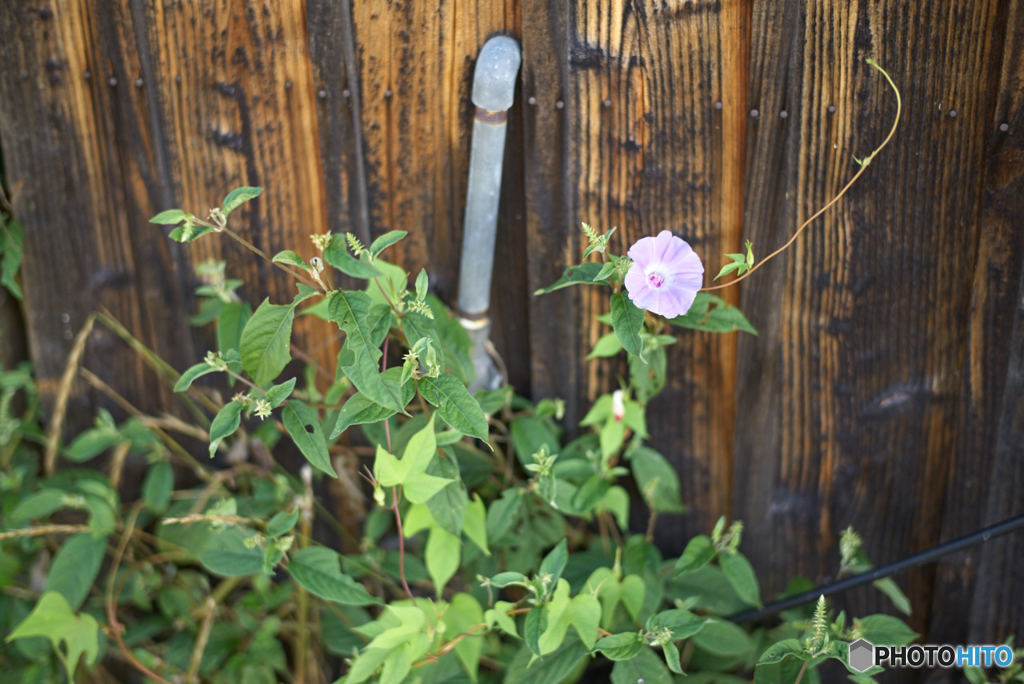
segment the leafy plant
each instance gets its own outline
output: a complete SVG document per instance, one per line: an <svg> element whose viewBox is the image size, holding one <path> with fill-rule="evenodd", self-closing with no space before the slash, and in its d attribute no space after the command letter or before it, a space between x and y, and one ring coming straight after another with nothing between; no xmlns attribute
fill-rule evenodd
<svg viewBox="0 0 1024 684"><path fill-rule="evenodd" d="M399 250L405 231L389 231L366 246L350 234L313 234L310 244L268 255L230 227L229 218L263 193L260 187L235 189L204 217L176 208L152 217L179 243L224 234L294 279L294 293L288 301L247 304L221 261L200 265L196 325L213 325L216 347L179 375L115 321L100 313L90 317L127 341L179 396L193 420L147 416L129 406L125 420L101 410L94 425L61 449L36 423L35 388L27 366L0 374L0 508L4 512L0 541L0 622L7 637L0 668L20 681L72 680L81 661L100 677L127 666L155 681L319 681L341 673L343 682L529 681L533 684L586 680L602 669L615 682L666 682L686 672L694 681L817 681L816 667L829 658L847 664L845 644L860 637L878 644L903 644L916 637L902 621L891 616L833 617L823 597L812 612L791 609L776 628L746 631L727 616L764 603L754 569L741 552L743 524L724 520L664 556L652 540L658 516L685 512L678 476L668 460L648 444L647 407L667 384L667 348L680 328L712 333L757 332L740 310L691 284L700 261L667 232L648 243L679 252L636 258L612 254L613 229L603 234L586 225L584 259L538 295L580 284L604 289L609 306L599 320L608 327L589 358L625 355L628 371L618 388L597 398L579 425L565 430L561 400L519 398L510 387L471 394L470 340L454 315L431 293L427 271L412 275L384 257ZM299 316L315 316L340 343L334 368L325 368L293 344L292 325ZM860 572L871 567L851 529L844 534L840 572ZM650 509L646 534L630 533L629 516L636 495ZM723 271L745 277L755 269L750 243ZM910 606L894 582L876 583L904 614ZM289 450L303 458L297 474L274 460ZM135 500L123 498L129 471L141 483ZM81 373L98 390L119 401L99 378ZM6 236L4 283L11 288L6 255L17 251ZM665 258L687 270L685 277L665 266ZM57 470L42 448L65 461ZM11 413L16 395L27 410ZM329 488L342 513L329 509ZM212 464L193 457L205 448Z"/></svg>

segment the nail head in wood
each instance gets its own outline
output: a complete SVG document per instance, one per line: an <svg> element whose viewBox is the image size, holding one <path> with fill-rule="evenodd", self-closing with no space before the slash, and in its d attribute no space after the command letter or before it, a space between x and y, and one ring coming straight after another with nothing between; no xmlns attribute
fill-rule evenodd
<svg viewBox="0 0 1024 684"><path fill-rule="evenodd" d="M116 77L114 76L110 76L107 80L108 84L110 87L114 87L117 85L118 81Z"/></svg>
<svg viewBox="0 0 1024 684"><path fill-rule="evenodd" d="M715 110L720 110L724 107L722 101L715 101L713 105Z"/></svg>
<svg viewBox="0 0 1024 684"><path fill-rule="evenodd" d="M759 110L755 108L752 108L749 113L751 118L757 118L759 115Z"/></svg>
<svg viewBox="0 0 1024 684"><path fill-rule="evenodd" d="M557 100L555 104L556 108L560 110L564 108L565 105L563 100Z"/></svg>
<svg viewBox="0 0 1024 684"><path fill-rule="evenodd" d="M536 97L532 96L528 97L527 102L530 106L536 106L537 102L537 101Z"/></svg>
<svg viewBox="0 0 1024 684"><path fill-rule="evenodd" d="M1000 131L1005 132L1009 130L1009 124L1005 122L1000 124L999 129Z"/></svg>

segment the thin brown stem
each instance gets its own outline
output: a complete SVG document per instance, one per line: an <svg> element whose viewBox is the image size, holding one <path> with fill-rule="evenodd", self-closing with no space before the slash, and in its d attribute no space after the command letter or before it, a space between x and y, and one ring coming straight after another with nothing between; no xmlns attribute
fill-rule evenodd
<svg viewBox="0 0 1024 684"><path fill-rule="evenodd" d="M125 551L135 526L141 507L137 505L133 508L123 532L110 569L105 600L107 617L110 629L109 633L117 643L122 654L132 666L145 675L163 684L172 684L168 680L157 674L136 658L134 654L124 641L122 634L124 627L118 622L116 614L115 587L115 580Z"/></svg>
<svg viewBox="0 0 1024 684"><path fill-rule="evenodd" d="M397 487L392 487L392 498L393 496L392 509L395 515L399 546L399 564L400 576L403 588L410 599L414 600L414 596L411 591L406 578L404 558L404 537L400 512L398 504L399 497Z"/></svg>
<svg viewBox="0 0 1024 684"><path fill-rule="evenodd" d="M216 602L212 597L208 597L204 605L204 614L193 650L190 658L189 665L186 675L186 681L199 683L199 671L205 649L208 642L211 629L216 610Z"/></svg>
<svg viewBox="0 0 1024 684"><path fill-rule="evenodd" d="M810 661L808 660L803 662L803 664L794 683L795 684L800 684L801 681L808 668Z"/></svg>
<svg viewBox="0 0 1024 684"><path fill-rule="evenodd" d="M838 202L864 173L875 156L881 152L888 144L894 135L900 119L902 110L902 104L900 92L886 72L871 59L865 61L882 74L895 94L897 106L895 117L891 129L880 145L864 159L860 163L860 168L835 196L800 225L790 238L781 246L759 261L743 274L730 282L718 285L705 287L700 290L706 292L718 290L733 286L750 276L759 268L791 246L807 226Z"/></svg>
<svg viewBox="0 0 1024 684"><path fill-rule="evenodd" d="M54 534L69 534L73 533L86 532L90 530L89 525L57 524L43 525L22 529L8 531L0 533L0 541L21 537L38 536L48 536Z"/></svg>

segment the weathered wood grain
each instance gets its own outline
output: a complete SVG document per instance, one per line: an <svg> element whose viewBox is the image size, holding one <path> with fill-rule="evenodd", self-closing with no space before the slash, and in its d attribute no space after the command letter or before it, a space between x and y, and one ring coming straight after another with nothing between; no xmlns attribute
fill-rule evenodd
<svg viewBox="0 0 1024 684"><path fill-rule="evenodd" d="M325 171L321 163L320 122L327 101L342 98L339 91L328 92L326 83L317 83L311 61L306 12L299 3L207 2L198 5L187 3L150 3L146 8L147 43L153 49L153 63L158 66L153 76L163 109L162 134L168 149L168 164L179 204L201 211L217 204L226 191L241 185L266 186L266 194L231 218L232 228L270 255L288 247L308 258L316 254L309 235L328 231ZM212 258L227 259L228 276L245 280L243 296L257 303L269 294L275 302L289 299L294 290L287 276L227 240L204 239L182 247L193 264ZM335 332L313 317L301 317L296 326L296 344L319 351L319 360L329 364Z"/></svg>
<svg viewBox="0 0 1024 684"><path fill-rule="evenodd" d="M738 250L742 231L743 119L738 113L746 97L746 46L743 40L749 15L749 3L659 2L571 3L569 7L569 45L570 89L565 105L569 113L571 199L575 216L602 231L618 226L612 248L622 254L635 240L668 229L690 242L704 259L707 271L716 271L723 253ZM736 337L681 332L678 344L670 348L669 363L673 369L665 393L653 402L647 412L654 444L680 469L684 497L693 512L685 520L665 521L660 532L663 543L679 545L684 531L707 531L717 516L729 513L733 426L733 395ZM580 291L579 326L582 357L605 330L593 317L607 309L607 292L595 288ZM576 396L592 401L598 393L617 387L622 369L612 363L588 363ZM566 241L567 262L579 261L575 238Z"/></svg>
<svg viewBox="0 0 1024 684"><path fill-rule="evenodd" d="M387 255L414 274L427 267L433 291L450 304L455 303L473 113L470 96L476 56L488 37L502 32L518 36L520 15L517 0L489 3L443 2L436 4L402 1L353 3L353 22L357 44L370 231L373 237L396 228L410 233L400 247ZM525 237L520 227L522 211L521 167L514 162L521 146L515 140L518 133L513 124L508 138L513 149L505 169L491 313L496 325L494 337L510 368L511 378L525 391L527 363L517 350L527 341L524 312Z"/></svg>
<svg viewBox="0 0 1024 684"><path fill-rule="evenodd" d="M487 37L500 31L522 38L522 88L510 117L493 297L494 338L521 393L567 398L566 426L574 427L595 395L615 386L622 367L582 361L602 330L593 320L606 299L583 287L533 298L581 255L580 220L618 231L613 248L621 253L637 238L668 228L696 246L710 278L748 236L759 257L784 241L798 223L837 191L888 129L895 104L882 78L862 62L871 56L888 69L904 93L904 119L891 146L875 159L861 183L787 253L725 296L741 302L761 336L711 336L682 331L669 361L672 383L649 407L652 442L678 467L691 514L659 523L659 540L668 553L723 514L746 520L744 545L771 596L795 573L824 581L837 569L837 534L850 523L863 534L870 558L885 563L1020 511L1022 479L1021 271L1024 260L1024 11L1020 1L746 0L504 0L498 3L336 2L64 0L0 2L0 145L17 215L26 226L26 331L44 394L53 392L75 331L93 308L104 306L179 369L199 358L211 337L186 325L198 261L222 257L250 300L289 298L289 279L229 242L209 237L185 248L170 242L146 219L171 205L203 212L237 184L264 185L267 193L233 217L232 226L269 253L289 247L311 257L310 234L331 229L372 237L398 227L412 234L388 256L414 271L427 267L434 291L450 303L455 297L472 114L469 97L474 59ZM1020 538L1010 537L901 577L916 610L913 623L932 642L991 642L1020 631ZM174 400L122 344L97 327L85 363L144 410L165 410ZM316 320L302 320L296 341L330 362L336 335ZM890 608L865 590L836 601L857 614ZM90 422L96 399L81 389L70 403L79 425Z"/></svg>
<svg viewBox="0 0 1024 684"><path fill-rule="evenodd" d="M147 210L154 206L146 191L162 184L162 167L150 140L144 89L133 83L144 75L134 45L134 15L124 6L90 7L88 3L63 2L40 8L34 3L14 2L0 7L5 68L0 76L0 99L6 103L0 125L8 181L18 190L14 199L15 210L26 226L23 270L29 343L44 399L51 398L74 333L93 309L102 304L153 343L167 358L181 363L192 342L179 324L183 298L176 260L167 246L155 241L142 250L134 249ZM138 358L128 354L107 335L95 335L86 357L89 364L120 378L122 389L151 409L161 404L152 379ZM93 409L82 392L76 392L70 404L71 424L89 423Z"/></svg>
<svg viewBox="0 0 1024 684"><path fill-rule="evenodd" d="M836 570L838 533L850 523L864 534L867 552L877 563L892 561L939 541L942 507L959 435L961 382L979 232L974 219L979 209L983 148L977 142L987 136L994 94L983 82L990 71L1000 15L994 3L920 2L895 8L887 3L796 2L759 4L755 10L754 64L774 64L761 75L761 94L752 83L751 107L760 109L753 133L749 193L765 192L753 182L772 173L756 150L764 128L789 127L798 148L774 197L791 201L800 220L833 195L854 171L853 156L865 156L885 134L895 106L885 84L862 60L871 56L888 69L903 91L905 116L893 145L875 160L861 184L744 292L744 307L757 312L777 307L757 344L768 346L742 361L737 411L752 415L754 428L737 426L737 504L747 523L752 553L762 561L770 590L780 590L787 575L804 574L820 580ZM748 215L747 224L754 243L768 250L786 238L795 221L779 221L763 199L764 215ZM924 568L903 578L916 612L911 622L922 630L926 626L933 569ZM795 18L801 32L785 62L773 55ZM859 612L885 604L874 598L854 604ZM764 367L775 367L768 382L758 377ZM788 110L782 122L776 108Z"/></svg>
<svg viewBox="0 0 1024 684"><path fill-rule="evenodd" d="M943 539L954 538L1021 513L1024 508L1024 413L1021 356L1024 349L1021 276L1024 259L1024 237L1019 218L1024 212L1024 5L1017 1L1002 4L997 20L1006 38L995 31L986 80L1000 85L994 90L992 106L977 121L977 141L984 151L979 212L974 218L978 237L978 250L970 286L971 302L966 325L967 340L963 362L960 433L945 501L942 529ZM1024 581L1019 566L1019 534L946 559L937 567L929 635L942 642L996 643L1024 631L1018 591Z"/></svg>

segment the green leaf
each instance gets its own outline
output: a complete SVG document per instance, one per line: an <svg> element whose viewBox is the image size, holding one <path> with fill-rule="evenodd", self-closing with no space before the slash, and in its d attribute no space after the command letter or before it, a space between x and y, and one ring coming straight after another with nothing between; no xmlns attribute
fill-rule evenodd
<svg viewBox="0 0 1024 684"><path fill-rule="evenodd" d="M148 471L143 483L142 492L143 500L149 510L156 513L162 513L167 509L173 489L173 469L168 461L160 461L153 464Z"/></svg>
<svg viewBox="0 0 1024 684"><path fill-rule="evenodd" d="M183 392L190 388L194 381L200 377L215 372L219 372L218 368L203 361L188 368L180 377L174 386L173 392Z"/></svg>
<svg viewBox="0 0 1024 684"><path fill-rule="evenodd" d="M542 295L566 287L577 284L607 284L607 280L595 281L594 278L602 269L602 264L598 262L586 262L582 264L566 268L562 276L554 283L546 287L538 289L533 293L536 295Z"/></svg>
<svg viewBox="0 0 1024 684"><path fill-rule="evenodd" d="M270 303L268 298L263 301L247 322L242 332L240 351L242 367L254 380L257 385L264 386L278 376L290 360L290 343L295 305L275 305Z"/></svg>
<svg viewBox="0 0 1024 684"><path fill-rule="evenodd" d="M716 556L716 550L710 538L705 535L698 535L690 540L675 565L676 575L688 572L693 572L707 565Z"/></svg>
<svg viewBox="0 0 1024 684"><path fill-rule="evenodd" d="M461 555L461 545L459 537L450 533L439 526L435 526L430 531L425 549L425 560L428 573L433 581L437 597L441 598L443 590L458 569Z"/></svg>
<svg viewBox="0 0 1024 684"><path fill-rule="evenodd" d="M589 593L582 593L572 598L569 608L570 621L583 643L589 648L593 648L597 640L602 610L601 605L597 597Z"/></svg>
<svg viewBox="0 0 1024 684"><path fill-rule="evenodd" d="M610 483L599 473L595 473L583 483L576 492L572 500L573 508L585 514L590 512L594 507L600 503L610 488Z"/></svg>
<svg viewBox="0 0 1024 684"><path fill-rule="evenodd" d="M618 340L615 333L613 332L604 335L598 340L593 349L587 357L587 359L613 357L623 350L623 346Z"/></svg>
<svg viewBox="0 0 1024 684"><path fill-rule="evenodd" d="M533 463L532 456L546 446L549 454L556 454L559 450L559 442L557 434L551 429L546 421L531 415L526 415L512 420L511 431L512 442L519 460L523 466Z"/></svg>
<svg viewBox="0 0 1024 684"><path fill-rule="evenodd" d="M404 390L400 388L396 382L387 382L379 371L377 362L372 352L357 353L346 340L346 344L339 354L338 359L342 371L352 382L360 392L373 402L397 412L403 412L405 408L403 401Z"/></svg>
<svg viewBox="0 0 1024 684"><path fill-rule="evenodd" d="M642 648L633 659L616 661L611 673L611 684L636 684L641 681L645 684L673 684L674 680L662 661L651 648Z"/></svg>
<svg viewBox="0 0 1024 684"><path fill-rule="evenodd" d="M541 653L539 642L540 637L547 628L547 612L544 605L535 605L527 614L524 622L523 633L523 637L526 644L530 651L539 657Z"/></svg>
<svg viewBox="0 0 1024 684"><path fill-rule="evenodd" d="M301 401L293 400L287 402L281 412L282 421L286 429L308 462L318 470L332 477L337 477L330 460L325 437L316 411Z"/></svg>
<svg viewBox="0 0 1024 684"><path fill-rule="evenodd" d="M296 551L292 556L287 568L292 577L304 588L311 593L323 599L344 605L362 606L380 603L379 600L369 595L363 586L348 576L341 573L337 553L322 546L311 546Z"/></svg>
<svg viewBox="0 0 1024 684"><path fill-rule="evenodd" d="M223 406L212 421L209 432L210 438L209 451L211 459L216 453L217 449L222 441L236 431L240 424L240 417L243 404L238 401L232 401Z"/></svg>
<svg viewBox="0 0 1024 684"><path fill-rule="evenodd" d="M250 305L246 302L233 302L222 303L216 322L217 343L220 350L236 350L240 348L242 332L252 313Z"/></svg>
<svg viewBox="0 0 1024 684"><path fill-rule="evenodd" d="M278 537L292 530L298 520L299 513L297 508L290 512L281 511L277 513L268 521L265 533L267 537Z"/></svg>
<svg viewBox="0 0 1024 684"><path fill-rule="evenodd" d="M684 674L680 662L680 655L675 643L669 642L662 647L668 667L673 672L679 674Z"/></svg>
<svg viewBox="0 0 1024 684"><path fill-rule="evenodd" d="M424 301L428 293L429 283L429 279L426 270L422 268L417 276L415 283L416 299L419 301Z"/></svg>
<svg viewBox="0 0 1024 684"><path fill-rule="evenodd" d="M408 231L398 230L391 230L375 239L370 245L369 250L372 255L376 257L388 247L398 242L408 235Z"/></svg>
<svg viewBox="0 0 1024 684"><path fill-rule="evenodd" d="M692 329L721 333L737 331L742 331L757 335L757 331L749 322L739 309L726 303L723 299L705 292L698 292L693 304L687 313L669 320L672 324Z"/></svg>
<svg viewBox="0 0 1024 684"><path fill-rule="evenodd" d="M242 186L233 190L224 198L221 209L222 213L226 216L244 203L260 195L262 191L261 187Z"/></svg>
<svg viewBox="0 0 1024 684"><path fill-rule="evenodd" d="M66 506L65 499L66 493L62 490L51 488L45 488L30 495L17 504L14 509L7 516L6 520L7 524L12 525L35 519L45 518L54 512Z"/></svg>
<svg viewBox="0 0 1024 684"><path fill-rule="evenodd" d="M54 557L47 576L44 590L58 592L67 602L71 610L77 610L85 599L98 573L106 551L106 539L95 539L89 532L71 536L64 543Z"/></svg>
<svg viewBox="0 0 1024 684"><path fill-rule="evenodd" d="M62 661L69 681L74 681L74 673L80 656L84 653L86 666L92 666L97 659L99 648L98 637L99 625L91 615L85 614L75 616L64 598L57 592L45 592L32 611L6 638L7 642L23 638L44 637L48 639ZM61 651L58 645L62 641L65 645L65 651Z"/></svg>
<svg viewBox="0 0 1024 684"><path fill-rule="evenodd" d="M568 610L570 606L570 588L568 582L560 579L549 601L544 605L547 615L547 624L538 641L538 646L542 655L546 655L553 652L559 648L564 640L570 623L571 615Z"/></svg>
<svg viewBox="0 0 1024 684"><path fill-rule="evenodd" d="M382 272L375 267L366 259L358 259L349 253L344 235L336 234L331 237L330 242L324 252L324 258L327 263L354 278L366 280L381 276Z"/></svg>
<svg viewBox="0 0 1024 684"><path fill-rule="evenodd" d="M274 408L278 407L285 399L290 396L297 382L297 378L292 378L286 382L274 385L267 390L265 394L264 399Z"/></svg>
<svg viewBox="0 0 1024 684"><path fill-rule="evenodd" d="M702 629L707 622L707 618L699 617L685 609L670 609L653 615L648 619L646 627L649 631L657 631L666 627L672 632L673 640L677 641L691 637Z"/></svg>
<svg viewBox="0 0 1024 684"><path fill-rule="evenodd" d="M706 652L723 657L738 657L748 653L753 649L753 644L744 630L732 623L716 619L709 619L704 626L693 638L694 643Z"/></svg>
<svg viewBox="0 0 1024 684"><path fill-rule="evenodd" d="M264 568L264 552L257 546L245 543L255 534L248 530L244 531L236 527L226 527L213 535L207 546L199 555L200 564L212 573L226 577L246 576L261 572Z"/></svg>
<svg viewBox="0 0 1024 684"><path fill-rule="evenodd" d="M497 574L490 578L490 583L497 588L502 588L514 583L517 584L526 584L530 581L526 576L521 573L513 571L505 571Z"/></svg>
<svg viewBox="0 0 1024 684"><path fill-rule="evenodd" d="M624 292L619 292L612 295L610 300L612 324L615 336L624 349L629 353L638 356L643 356L643 346L640 334L643 329L644 317L644 311L636 307Z"/></svg>
<svg viewBox="0 0 1024 684"><path fill-rule="evenodd" d="M893 604L898 610L906 615L911 615L911 606L909 600L896 583L890 577L886 577L875 581L871 584L888 597Z"/></svg>
<svg viewBox="0 0 1024 684"><path fill-rule="evenodd" d="M629 455L631 469L639 491L651 510L664 513L685 513L685 508L680 497L680 484L676 471L660 453L647 447L641 446L632 450Z"/></svg>
<svg viewBox="0 0 1024 684"><path fill-rule="evenodd" d="M346 346L356 354L368 354L375 363L381 356L381 351L376 346L381 343L375 337L373 324L370 316L371 302L367 293L355 291L336 291L330 296L329 311L329 320L336 323L346 334Z"/></svg>
<svg viewBox="0 0 1024 684"><path fill-rule="evenodd" d="M334 440L351 426L380 422L398 413L396 409L383 406L360 392L356 392L346 401L338 415L329 439ZM400 404L407 405L415 393L415 383L410 383L400 386L398 381L402 368L394 367L386 370L381 376L383 383L392 387L393 391L400 396Z"/></svg>
<svg viewBox="0 0 1024 684"><path fill-rule="evenodd" d="M560 578L568 560L567 541L563 538L545 557L541 563L538 572L538 577L550 576L551 580L547 583L549 587L554 587Z"/></svg>
<svg viewBox="0 0 1024 684"><path fill-rule="evenodd" d="M423 473L409 473L405 479L403 493L406 499L413 503L426 503L447 485L452 481L445 478L437 477Z"/></svg>
<svg viewBox="0 0 1024 684"><path fill-rule="evenodd" d="M621 592L621 600L631 617L636 620L643 607L646 590L644 579L637 574L631 574L622 579L620 590Z"/></svg>
<svg viewBox="0 0 1024 684"><path fill-rule="evenodd" d="M468 497L464 486L461 481L459 468L452 455L446 454L444 456L432 459L427 470L428 474L445 478L450 482L435 495L425 502L433 517L441 527L450 533L457 536L462 533L468 502Z"/></svg>
<svg viewBox="0 0 1024 684"><path fill-rule="evenodd" d="M449 609L445 616L446 629L445 634L447 640L456 639L460 634L469 633L476 634L480 630L470 631L484 621L484 613L478 601L470 595L465 593L458 593L450 600ZM479 662L483 646L483 639L471 636L462 639L455 644L454 649L457 657L473 681L476 681Z"/></svg>
<svg viewBox="0 0 1024 684"><path fill-rule="evenodd" d="M771 664L780 662L787 657L793 656L800 660L806 660L810 657L804 650L802 643L799 639L789 638L775 643L768 647L760 657L757 664Z"/></svg>
<svg viewBox="0 0 1024 684"><path fill-rule="evenodd" d="M420 393L429 403L437 407L441 417L450 427L486 442L488 437L487 419L476 400L461 382L453 376L443 372L436 378L424 377L417 380Z"/></svg>
<svg viewBox="0 0 1024 684"><path fill-rule="evenodd" d="M641 650L645 643L639 632L625 632L604 637L595 643L594 650L599 651L606 657L614 661L621 661L633 659Z"/></svg>
<svg viewBox="0 0 1024 684"><path fill-rule="evenodd" d="M183 210L177 209L170 209L161 212L151 218L149 222L154 224L175 226L183 221L187 220L191 215Z"/></svg>
<svg viewBox="0 0 1024 684"><path fill-rule="evenodd" d="M462 532L480 548L486 555L490 556L486 524L486 508L478 493L474 495L473 499L468 502L465 509Z"/></svg>
<svg viewBox="0 0 1024 684"><path fill-rule="evenodd" d="M518 632L516 628L516 624L509 612L515 608L515 604L510 602L502 601L496 601L493 609L488 609L484 615L484 621L490 630L496 624L507 634L514 637L519 638Z"/></svg>
<svg viewBox="0 0 1024 684"><path fill-rule="evenodd" d="M90 460L107 449L125 440L122 436L113 426L104 424L98 427L87 430L78 435L75 439L65 450L64 457L75 462L80 463Z"/></svg>
<svg viewBox="0 0 1024 684"><path fill-rule="evenodd" d="M876 645L906 645L913 641L918 635L900 619L893 616L881 614L873 614L860 619L860 631L863 638Z"/></svg>
<svg viewBox="0 0 1024 684"><path fill-rule="evenodd" d="M738 552L727 552L719 554L719 563L726 577L740 599L750 606L762 607L759 589L754 571L750 564L744 556Z"/></svg>
<svg viewBox="0 0 1024 684"><path fill-rule="evenodd" d="M295 266L299 267L305 270L309 270L309 267L301 256L292 250L283 250L274 255L271 262Z"/></svg>
<svg viewBox="0 0 1024 684"><path fill-rule="evenodd" d="M515 489L508 489L503 492L500 498L491 502L487 512L486 521L487 537L495 543L500 543L501 538L515 526L519 519L523 502L521 490Z"/></svg>

